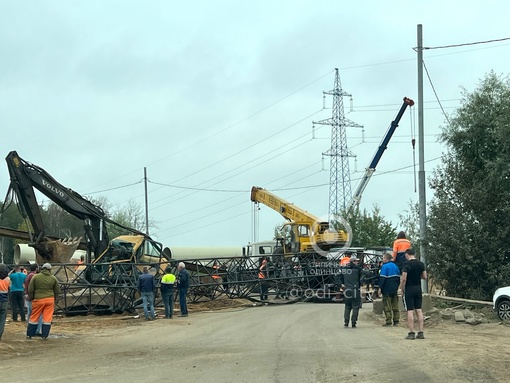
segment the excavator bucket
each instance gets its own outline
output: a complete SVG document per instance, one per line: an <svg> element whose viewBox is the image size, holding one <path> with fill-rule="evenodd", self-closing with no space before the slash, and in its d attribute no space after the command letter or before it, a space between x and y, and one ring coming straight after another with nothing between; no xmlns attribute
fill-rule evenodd
<svg viewBox="0 0 510 383"><path fill-rule="evenodd" d="M83 237L75 238L67 238L63 240L51 240L46 238L46 239L37 245L36 250L36 259L37 263L42 264L47 262L50 263L69 263L74 253L78 247L82 238Z"/></svg>

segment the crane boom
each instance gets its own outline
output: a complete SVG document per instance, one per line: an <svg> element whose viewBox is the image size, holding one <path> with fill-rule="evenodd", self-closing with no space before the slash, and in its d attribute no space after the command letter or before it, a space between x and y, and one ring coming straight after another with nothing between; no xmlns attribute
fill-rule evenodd
<svg viewBox="0 0 510 383"><path fill-rule="evenodd" d="M292 222L309 223L319 222L319 218L285 200L262 188L258 187L253 187L251 193L251 201L255 203L261 203L280 213L285 219Z"/></svg>
<svg viewBox="0 0 510 383"><path fill-rule="evenodd" d="M375 154L359 183L347 210L355 209L360 203L362 195L376 168L384 152L387 148L387 146L393 135L404 113L408 106L414 106L414 101L406 97L404 97L402 105L394 120L392 121Z"/></svg>
<svg viewBox="0 0 510 383"><path fill-rule="evenodd" d="M280 213L289 222L283 226L289 228L290 242L289 246L284 249L285 254L294 254L300 252L304 253L317 252L319 250L329 251L331 248L343 246L348 240L348 236L346 232L342 230L334 230L327 221L322 221L314 215L290 203L262 188L257 187L253 187L251 193L251 201L255 203L261 203Z"/></svg>

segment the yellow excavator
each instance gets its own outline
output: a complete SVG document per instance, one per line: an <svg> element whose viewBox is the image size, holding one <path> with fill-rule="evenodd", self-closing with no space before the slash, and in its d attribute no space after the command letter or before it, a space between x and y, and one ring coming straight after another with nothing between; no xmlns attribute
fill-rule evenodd
<svg viewBox="0 0 510 383"><path fill-rule="evenodd" d="M40 167L22 159L16 152L12 150L6 158L10 179L10 186L18 207L23 218L28 218L32 229L28 234L14 230L0 230L0 235L5 234L10 237L29 240L29 246L34 248L36 252L36 261L40 264L47 262L52 263L69 263L75 249L82 249L87 251L87 264L99 264L93 267L93 271L105 275L102 271L98 269L100 264L132 263L141 264L156 264L169 259L168 254L164 251L163 246L141 231L121 225L109 218L102 208L73 190L64 186L57 181L46 171ZM69 239L60 239L47 236L39 205L35 193L36 189L63 209L84 222L84 232L82 237ZM121 227L128 235L121 236L110 240L108 234L106 223ZM94 273L86 273L92 278Z"/></svg>
<svg viewBox="0 0 510 383"><path fill-rule="evenodd" d="M316 253L321 250L325 251L344 246L348 240L348 235L345 231L332 228L329 222L323 221L319 218L303 209L298 207L287 201L262 188L254 186L251 191L251 201L257 204L261 203L280 213L288 222L283 225L283 231L288 234L288 242L283 246L284 254L288 255L300 253Z"/></svg>

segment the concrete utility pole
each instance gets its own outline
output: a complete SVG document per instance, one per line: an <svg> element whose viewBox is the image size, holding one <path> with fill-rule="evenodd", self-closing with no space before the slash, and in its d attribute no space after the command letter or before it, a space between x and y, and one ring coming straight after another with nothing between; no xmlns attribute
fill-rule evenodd
<svg viewBox="0 0 510 383"><path fill-rule="evenodd" d="M148 182L147 175L147 170L145 166L144 168L144 175L145 195L145 214L146 234L149 235L149 227L148 208L148 189L147 180Z"/></svg>
<svg viewBox="0 0 510 383"><path fill-rule="evenodd" d="M426 182L424 162L424 131L423 90L423 49L422 24L417 24L417 58L418 80L418 126L419 160L418 182L419 196L419 209L420 231L420 260L426 265L427 236L426 201ZM422 289L424 293L428 293L428 286L427 281L422 280Z"/></svg>

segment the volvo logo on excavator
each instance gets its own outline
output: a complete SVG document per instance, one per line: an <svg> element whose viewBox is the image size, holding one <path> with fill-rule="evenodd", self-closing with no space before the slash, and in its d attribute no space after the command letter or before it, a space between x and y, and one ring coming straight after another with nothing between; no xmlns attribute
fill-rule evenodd
<svg viewBox="0 0 510 383"><path fill-rule="evenodd" d="M50 184L43 179L42 182L43 186L44 186L49 190L50 190L59 196L59 197L64 198L64 192L61 191L54 186Z"/></svg>

